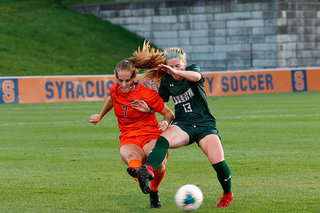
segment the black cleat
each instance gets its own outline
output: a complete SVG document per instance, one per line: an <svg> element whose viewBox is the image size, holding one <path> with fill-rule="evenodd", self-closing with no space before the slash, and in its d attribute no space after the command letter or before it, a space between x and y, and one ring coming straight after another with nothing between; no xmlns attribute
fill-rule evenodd
<svg viewBox="0 0 320 213"><path fill-rule="evenodd" d="M137 178L137 173L139 168L137 167L128 167L127 169L127 173L134 178Z"/></svg>
<svg viewBox="0 0 320 213"><path fill-rule="evenodd" d="M149 172L147 167L145 166L147 165L141 165L138 170L137 175L137 176L139 183L141 189L144 194L146 194L150 193L149 178Z"/></svg>
<svg viewBox="0 0 320 213"><path fill-rule="evenodd" d="M150 200L150 207L153 208L160 209L162 206L162 204L159 197L158 191L154 192L152 191L151 190L149 194Z"/></svg>

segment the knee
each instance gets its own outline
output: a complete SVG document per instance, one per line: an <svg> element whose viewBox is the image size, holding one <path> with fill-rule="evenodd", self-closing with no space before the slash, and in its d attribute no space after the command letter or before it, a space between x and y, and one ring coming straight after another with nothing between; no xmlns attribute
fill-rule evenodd
<svg viewBox="0 0 320 213"><path fill-rule="evenodd" d="M131 153L130 151L126 157L128 160L129 161L133 159L138 159L142 161L143 160L143 156L142 158L141 153L135 151L131 151Z"/></svg>
<svg viewBox="0 0 320 213"><path fill-rule="evenodd" d="M156 172L163 172L166 168L166 158L158 167L155 171Z"/></svg>

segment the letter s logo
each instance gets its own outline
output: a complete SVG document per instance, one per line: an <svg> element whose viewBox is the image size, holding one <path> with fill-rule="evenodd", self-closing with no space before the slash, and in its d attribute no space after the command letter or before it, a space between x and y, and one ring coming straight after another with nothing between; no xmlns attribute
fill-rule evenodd
<svg viewBox="0 0 320 213"><path fill-rule="evenodd" d="M307 91L306 73L306 71L304 70L293 70L292 73L292 83L293 91Z"/></svg>
<svg viewBox="0 0 320 213"><path fill-rule="evenodd" d="M16 91L17 91L15 87L16 83L15 85L16 80L3 80L1 84L2 90L3 96L2 94L3 102L6 103L12 103L17 102L16 99Z"/></svg>

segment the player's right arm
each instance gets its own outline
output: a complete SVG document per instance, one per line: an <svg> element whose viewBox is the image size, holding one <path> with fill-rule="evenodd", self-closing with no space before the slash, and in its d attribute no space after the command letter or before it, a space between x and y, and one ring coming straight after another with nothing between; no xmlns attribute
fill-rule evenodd
<svg viewBox="0 0 320 213"><path fill-rule="evenodd" d="M173 119L174 115L172 111L169 107L168 108L164 102L164 107L160 114L164 116L164 117L163 121L158 124L160 130L165 131ZM134 100L136 101L132 102L132 107L142 112L146 113L150 112L154 112L147 104L144 100Z"/></svg>
<svg viewBox="0 0 320 213"><path fill-rule="evenodd" d="M174 117L174 115L170 108L166 106L166 103L164 107L164 108L160 114L162 114L164 117L163 121L158 124L159 125L159 129L163 131L165 131L168 127L169 123L170 124Z"/></svg>
<svg viewBox="0 0 320 213"><path fill-rule="evenodd" d="M113 102L111 98L112 97L108 97L104 106L100 114L95 114L90 117L90 122L96 125L98 124L101 119L102 121L102 119L113 107Z"/></svg>
<svg viewBox="0 0 320 213"><path fill-rule="evenodd" d="M158 66L162 68L161 69L171 75L174 75L179 76L187 80L192 82L196 82L200 80L202 76L201 75L200 73L195 71L191 70L188 72L185 71L187 70L176 69L172 67L165 64L161 64Z"/></svg>

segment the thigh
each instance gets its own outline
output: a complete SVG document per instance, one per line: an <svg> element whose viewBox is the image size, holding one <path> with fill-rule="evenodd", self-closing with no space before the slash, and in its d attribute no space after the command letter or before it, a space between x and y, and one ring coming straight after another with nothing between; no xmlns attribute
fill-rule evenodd
<svg viewBox="0 0 320 213"><path fill-rule="evenodd" d="M132 144L128 144L121 146L119 151L120 153L121 158L123 162L127 165L128 165L129 161L131 161L133 159L137 159L143 161L145 161L146 157L144 151L139 146Z"/></svg>
<svg viewBox="0 0 320 213"><path fill-rule="evenodd" d="M219 138L217 135L213 134L209 134L199 141L199 146L202 150L207 156L211 164L215 164L223 160L224 160L224 154L220 139Z"/></svg>
<svg viewBox="0 0 320 213"><path fill-rule="evenodd" d="M161 134L161 136L165 137L169 142L169 148L173 149L178 148L182 146L185 146L189 144L189 135L184 131L182 129L175 125L169 125L169 126L166 131Z"/></svg>
<svg viewBox="0 0 320 213"><path fill-rule="evenodd" d="M154 139L150 141L143 146L143 150L145 154L145 156L148 156L150 152L154 147L156 143L156 139Z"/></svg>
<svg viewBox="0 0 320 213"><path fill-rule="evenodd" d="M144 145L150 141L158 138L162 132L163 131L159 131L158 127L154 128L149 128L141 130L142 129L130 131L127 131L121 134L119 140L120 138L120 146L131 144L137 145L138 146L142 148Z"/></svg>

